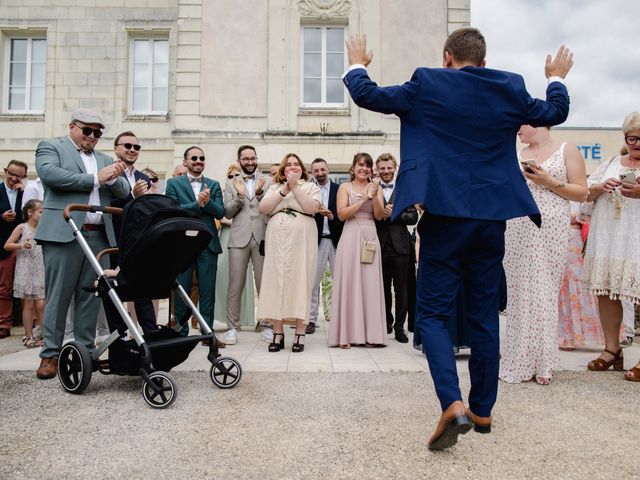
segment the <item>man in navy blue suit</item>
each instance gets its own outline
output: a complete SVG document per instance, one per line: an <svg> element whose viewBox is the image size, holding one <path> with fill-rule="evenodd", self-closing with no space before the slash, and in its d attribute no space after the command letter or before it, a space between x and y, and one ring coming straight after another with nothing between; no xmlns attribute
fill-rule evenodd
<svg viewBox="0 0 640 480"><path fill-rule="evenodd" d="M114 207L123 208L132 200L146 193L151 185L149 177L147 175L136 169L135 164L138 160L141 148L140 142L134 133L130 131L125 131L116 136L114 140L114 150L117 160L121 161L125 164L125 169L121 176L126 178L132 190L126 198L114 198L110 204ZM138 321L142 329L145 334L153 332L157 329L155 312L152 301L147 299L138 299L133 302ZM119 240L121 225L121 217L113 216L114 226L117 239Z"/></svg>
<svg viewBox="0 0 640 480"><path fill-rule="evenodd" d="M491 412L497 396L499 353L498 291L504 248L505 221L510 218L528 216L539 225L540 214L517 164L516 135L521 125L544 126L556 125L566 121L569 109L569 97L563 80L573 64L571 53L562 45L554 58L547 56L544 70L548 81L546 101L530 98L521 75L485 68L486 43L482 34L475 28L464 28L451 33L443 48L443 68L417 68L409 82L396 86L380 87L369 78L366 68L373 56L366 48L366 36L351 37L347 44L350 67L343 79L354 102L362 108L387 114L395 114L401 119L400 164L392 219L397 218L409 205L422 204L426 210L417 228L421 238L415 329L420 329L431 373L443 413L428 445L431 450L440 450L456 444L459 436L474 428L477 432L489 433L491 429ZM453 350L447 328L461 284L465 291L472 353L469 362L471 385L468 409L462 401Z"/></svg>

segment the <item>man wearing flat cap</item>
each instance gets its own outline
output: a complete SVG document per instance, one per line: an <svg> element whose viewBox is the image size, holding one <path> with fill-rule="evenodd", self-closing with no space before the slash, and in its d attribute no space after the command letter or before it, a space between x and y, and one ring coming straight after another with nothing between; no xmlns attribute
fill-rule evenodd
<svg viewBox="0 0 640 480"><path fill-rule="evenodd" d="M66 313L73 295L74 299L74 339L92 352L95 348L96 321L100 302L92 293L84 291L82 287L92 284L96 276L63 216L64 207L72 203L110 206L111 195L120 198L126 197L130 191L129 182L121 176L125 166L120 162L114 162L111 157L94 149L105 127L101 117L94 111L82 107L72 113L68 136L55 140L43 140L38 144L36 152L36 169L44 187L44 206L35 237L43 247L45 270L45 290L46 300L44 327L44 347L40 353L41 363L36 373L37 377L43 379L53 378L57 375L58 357L63 342ZM72 218L94 253L117 244L110 215L96 213L72 212Z"/></svg>

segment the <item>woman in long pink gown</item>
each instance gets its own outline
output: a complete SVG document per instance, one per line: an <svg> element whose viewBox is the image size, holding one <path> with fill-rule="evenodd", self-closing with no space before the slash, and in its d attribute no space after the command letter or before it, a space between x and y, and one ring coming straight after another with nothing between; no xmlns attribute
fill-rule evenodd
<svg viewBox="0 0 640 480"><path fill-rule="evenodd" d="M343 232L337 248L334 277L333 300L328 345L348 348L352 345L381 346L386 345L386 324L380 246L378 240L374 219L381 220L384 214L383 195L377 181L371 182L373 162L371 156L365 153L357 153L354 158L351 169L351 181L340 186L337 196L337 210L339 218L345 222ZM372 263L361 263L363 241L375 242L375 250Z"/></svg>

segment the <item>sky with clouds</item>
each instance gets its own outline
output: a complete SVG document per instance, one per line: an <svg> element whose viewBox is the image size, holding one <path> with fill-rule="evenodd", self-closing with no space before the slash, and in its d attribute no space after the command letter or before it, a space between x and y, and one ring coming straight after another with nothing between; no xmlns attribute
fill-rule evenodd
<svg viewBox="0 0 640 480"><path fill-rule="evenodd" d="M570 116L564 126L573 127L620 127L625 116L632 111L640 111L640 17L637 10L640 6L636 0L471 0L471 24L482 31L487 41L487 67L516 72L524 76L530 95L544 98L546 83L544 75L544 63L547 52L555 54L560 44L564 44L574 52L574 65L567 78L571 102Z"/></svg>

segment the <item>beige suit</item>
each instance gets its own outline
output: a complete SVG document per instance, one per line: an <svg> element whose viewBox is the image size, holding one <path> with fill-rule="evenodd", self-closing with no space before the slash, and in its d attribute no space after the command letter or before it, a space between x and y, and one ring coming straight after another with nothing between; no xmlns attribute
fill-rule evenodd
<svg viewBox="0 0 640 480"><path fill-rule="evenodd" d="M224 209L225 217L232 220L228 244L229 254L229 281L227 295L227 323L230 328L239 328L240 308L241 298L246 280L246 275L249 259L252 262L256 287L259 295L260 290L264 258L259 252L260 243L264 241L267 222L268 218L258 212L259 203L263 195L256 195L252 192L247 192L242 199L237 193L230 179L226 181L224 196ZM263 193L269 188L270 180L268 178L263 187Z"/></svg>

